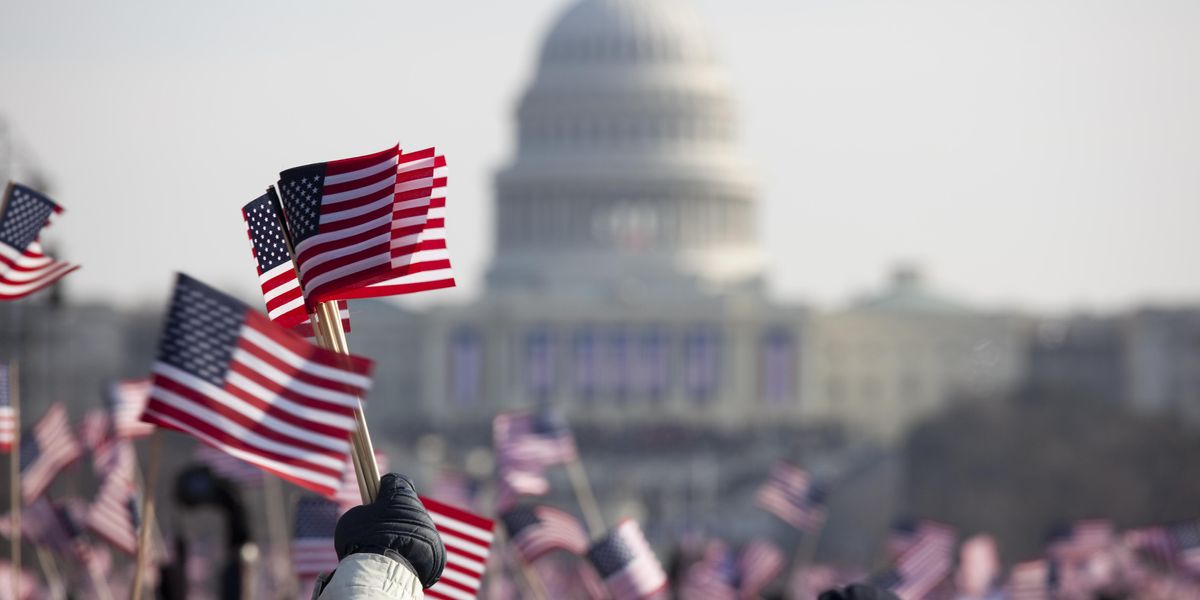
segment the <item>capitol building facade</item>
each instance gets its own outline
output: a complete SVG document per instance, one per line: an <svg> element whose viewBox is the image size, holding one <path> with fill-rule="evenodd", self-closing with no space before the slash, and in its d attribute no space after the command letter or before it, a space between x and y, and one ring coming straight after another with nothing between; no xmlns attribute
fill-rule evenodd
<svg viewBox="0 0 1200 600"><path fill-rule="evenodd" d="M672 0L579 0L565 9L544 39L535 76L519 100L515 156L495 176L495 255L481 299L465 306L438 308L417 318L422 349L412 373L393 373L395 386L417 386L401 394L405 405L437 423L489 418L501 409L545 403L557 404L576 422L611 426L687 424L733 429L762 424L835 422L886 440L953 395L995 392L1012 383L1020 374L1019 328L1011 318L979 314L925 291L916 272L900 272L890 290L851 309L827 313L766 300L763 252L758 232L761 190L739 147L736 99L706 26L687 2ZM389 340L367 341L371 352L404 352Z"/></svg>

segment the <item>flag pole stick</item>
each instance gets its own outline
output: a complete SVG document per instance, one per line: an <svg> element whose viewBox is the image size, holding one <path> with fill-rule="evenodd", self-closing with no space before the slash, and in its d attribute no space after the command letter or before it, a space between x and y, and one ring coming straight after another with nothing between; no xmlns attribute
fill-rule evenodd
<svg viewBox="0 0 1200 600"><path fill-rule="evenodd" d="M149 524L155 522L155 490L157 483L161 450L161 431L156 428L152 435L150 446L150 460L147 470L147 480L143 492L143 498L138 542L135 565L134 581L131 591L131 600L141 600L143 583L150 542L150 532L152 528Z"/></svg>
<svg viewBox="0 0 1200 600"><path fill-rule="evenodd" d="M582 510L589 529L590 536L595 539L604 534L606 529L603 517L596 500L581 459L577 457L573 460L568 462L566 466L571 483L578 502Z"/></svg>
<svg viewBox="0 0 1200 600"><path fill-rule="evenodd" d="M264 477L263 494L264 507L267 517L268 533L271 540L271 548L267 556L271 566L274 583L278 590L278 597L282 599L296 597L292 585L290 555L288 551L287 527L284 512L279 508L284 506L281 482L277 477L268 474Z"/></svg>
<svg viewBox="0 0 1200 600"><path fill-rule="evenodd" d="M357 426L352 438L356 468L361 469L361 478L365 486L363 497L363 503L373 502L378 494L380 476L361 400L359 399L354 413ZM318 325L324 332L324 338L331 349L343 354L349 354L349 349L336 301L326 301L318 304Z"/></svg>
<svg viewBox="0 0 1200 600"><path fill-rule="evenodd" d="M521 575L531 595L537 600L548 600L549 594L539 574L519 553L514 552L510 555L515 557ZM495 543L497 547L504 548L506 543L507 529L502 520L497 520L496 536Z"/></svg>
<svg viewBox="0 0 1200 600"><path fill-rule="evenodd" d="M363 503L372 503L377 496L380 477L360 397L355 410L356 429L351 436L352 457ZM310 318L317 340L322 347L344 354L349 354L348 345L338 309L335 301L321 302L316 306L317 314L310 313ZM283 209L279 196L273 185L266 189L269 199L284 222L280 223L286 248L297 272L297 280L301 281L296 259L294 244L286 223L286 214Z"/></svg>
<svg viewBox="0 0 1200 600"><path fill-rule="evenodd" d="M65 592L61 572L58 568L57 564L53 557L44 546L37 545L34 549L42 571L50 588L50 596L52 600L58 600L66 596Z"/></svg>
<svg viewBox="0 0 1200 600"><path fill-rule="evenodd" d="M14 574L12 581L12 591L14 600L21 599L20 589L22 529L21 525L21 509L22 505L20 469L21 431L21 422L19 388L19 363L15 360L9 365L8 392L13 414L13 444L10 454L10 510L12 531L10 536L11 552L11 561Z"/></svg>

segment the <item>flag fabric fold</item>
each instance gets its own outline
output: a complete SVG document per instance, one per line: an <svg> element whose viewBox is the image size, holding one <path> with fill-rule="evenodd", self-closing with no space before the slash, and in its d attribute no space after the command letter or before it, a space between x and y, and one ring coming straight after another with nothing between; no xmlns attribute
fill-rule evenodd
<svg viewBox="0 0 1200 600"><path fill-rule="evenodd" d="M252 255L255 259L259 282L269 319L281 326L291 328L306 339L314 337L310 313L314 312L312 307L306 303L287 244L278 207L269 194L264 194L243 207L242 212L251 246ZM350 332L349 305L342 299L337 303L344 331Z"/></svg>
<svg viewBox="0 0 1200 600"><path fill-rule="evenodd" d="M405 154L395 147L369 155L303 166L281 172L278 184L285 226L290 234L300 283L308 302L389 296L454 286L444 235L445 197L434 198L434 191L444 187L447 179L440 172L446 164L433 148Z"/></svg>
<svg viewBox="0 0 1200 600"><path fill-rule="evenodd" d="M291 546L291 558L294 571L299 579L314 579L321 574L330 572L336 569L338 561L334 543L334 536L338 514L337 503L322 497L307 495L300 498L296 508L293 535Z"/></svg>
<svg viewBox="0 0 1200 600"><path fill-rule="evenodd" d="M61 403L54 403L47 412L34 426L32 432L28 432L22 436L20 454L22 495L25 502L29 503L41 496L61 471L76 460L82 455L82 450L69 423L67 412Z"/></svg>
<svg viewBox="0 0 1200 600"><path fill-rule="evenodd" d="M654 597L667 590L667 576L636 521L626 519L620 523L604 537L593 544L587 553L588 560L595 568L615 600L638 600Z"/></svg>
<svg viewBox="0 0 1200 600"><path fill-rule="evenodd" d="M510 540L525 562L531 563L551 551L560 550L579 556L583 556L589 544L589 537L579 521L573 516L561 510L547 506L520 506L508 510L501 517Z"/></svg>
<svg viewBox="0 0 1200 600"><path fill-rule="evenodd" d="M205 443L317 493L328 495L336 493L351 451L349 438L355 429L354 412L370 383L371 360L340 354L311 345L235 299L181 273L168 312L153 372L153 385L143 418L148 423L189 433Z"/></svg>
<svg viewBox="0 0 1200 600"><path fill-rule="evenodd" d="M61 207L44 195L21 184L11 183L8 187L6 197L0 200L3 205L0 209L0 300L13 300L25 297L53 284L79 267L46 256L38 239L40 233L49 223L53 216L62 212Z"/></svg>
<svg viewBox="0 0 1200 600"><path fill-rule="evenodd" d="M130 442L125 439L114 443L114 458L109 466L94 500L89 508L85 519L87 527L117 549L131 556L136 555L140 522L140 509L138 487L136 481L136 456Z"/></svg>
<svg viewBox="0 0 1200 600"><path fill-rule="evenodd" d="M437 583L425 591L425 597L435 600L458 600L478 597L494 537L494 521L453 506L422 496L421 501L434 522L446 548L446 565L441 578Z"/></svg>
<svg viewBox="0 0 1200 600"><path fill-rule="evenodd" d="M779 461L773 466L769 478L760 488L756 496L757 505L798 530L811 531L818 529L823 525L826 514L823 488L812 482L806 470L784 461Z"/></svg>
<svg viewBox="0 0 1200 600"><path fill-rule="evenodd" d="M153 432L153 426L141 420L141 416L149 399L149 395L152 384L149 378L119 380L111 384L108 395L112 417L114 436L118 438L133 438L146 436Z"/></svg>

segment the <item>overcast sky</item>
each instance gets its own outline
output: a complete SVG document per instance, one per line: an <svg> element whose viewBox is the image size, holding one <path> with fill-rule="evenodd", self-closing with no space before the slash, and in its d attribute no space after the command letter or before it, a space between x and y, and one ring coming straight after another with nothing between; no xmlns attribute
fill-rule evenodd
<svg viewBox="0 0 1200 600"><path fill-rule="evenodd" d="M1050 310L1113 309L1150 301L1200 303L1200 1L1173 0L696 0L712 25L739 97L744 149L763 173L760 218L775 296L832 306L873 287L899 259L919 262L939 287L982 305ZM399 140L408 147L439 145L451 164L450 243L461 288L425 300L463 299L479 293L491 250L492 174L511 154L513 104L531 75L540 37L568 0L385 2L215 2L0 0L0 112L26 154L47 171L67 212L52 229L61 254L85 265L67 280L74 297L128 301L162 298L176 269L248 296L257 284L238 208L261 192L283 167L376 151Z"/></svg>

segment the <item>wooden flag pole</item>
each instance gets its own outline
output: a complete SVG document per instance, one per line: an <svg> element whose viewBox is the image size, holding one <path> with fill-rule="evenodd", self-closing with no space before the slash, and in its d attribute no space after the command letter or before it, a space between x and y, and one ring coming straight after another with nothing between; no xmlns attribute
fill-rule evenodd
<svg viewBox="0 0 1200 600"><path fill-rule="evenodd" d="M356 431L351 435L352 457L363 503L371 503L377 497L380 477L360 398L355 409ZM336 301L329 301L316 304L317 313L309 315L318 343L323 347L344 354L350 354ZM297 280L302 282L298 269L293 241L286 223L286 214L274 185L267 188L267 196L284 222L280 223L286 248L297 272Z"/></svg>
<svg viewBox="0 0 1200 600"><path fill-rule="evenodd" d="M157 483L161 450L161 432L157 427L153 432L150 444L150 459L147 471L147 479L143 491L143 498L135 566L134 581L131 590L131 600L141 600L147 558L149 553L151 525L155 520L155 491Z"/></svg>
<svg viewBox="0 0 1200 600"><path fill-rule="evenodd" d="M44 576L50 589L50 596L52 600L59 600L66 596L63 583L63 578L61 573L54 558L44 546L38 545L34 549Z"/></svg>
<svg viewBox="0 0 1200 600"><path fill-rule="evenodd" d="M360 471L360 491L366 492L362 496L364 504L373 502L378 495L380 476L361 400L355 410L356 429L352 436L353 453L356 469ZM336 301L318 303L318 320L314 322L323 331L323 337L329 348L342 354L349 354L348 344Z"/></svg>
<svg viewBox="0 0 1200 600"><path fill-rule="evenodd" d="M569 477L578 502L583 512L591 538L596 539L604 534L606 530L605 523L581 460L577 457L566 464Z"/></svg>
<svg viewBox="0 0 1200 600"><path fill-rule="evenodd" d="M17 600L21 599L20 578L22 564L21 560L22 540L21 512L22 502L20 470L21 436L21 425L19 383L19 364L15 359L9 366L8 381L9 387L8 394L13 413L13 444L10 454L10 499L11 531L10 536L11 560L13 572L12 587L13 598Z"/></svg>

